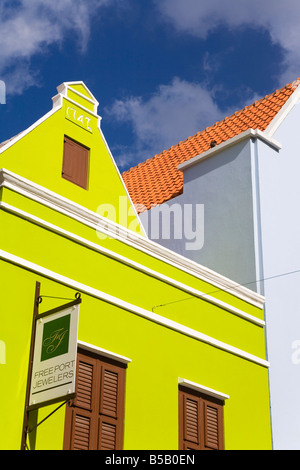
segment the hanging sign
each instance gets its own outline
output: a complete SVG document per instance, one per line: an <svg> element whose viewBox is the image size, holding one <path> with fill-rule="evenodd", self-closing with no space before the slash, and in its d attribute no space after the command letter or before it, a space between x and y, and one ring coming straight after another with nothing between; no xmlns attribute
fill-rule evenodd
<svg viewBox="0 0 300 470"><path fill-rule="evenodd" d="M80 300L78 300L66 305L42 314L36 320L36 329L33 360L31 379L29 402L29 408L34 408L65 399L72 398L75 394L75 380L77 349L78 324L79 306Z"/></svg>

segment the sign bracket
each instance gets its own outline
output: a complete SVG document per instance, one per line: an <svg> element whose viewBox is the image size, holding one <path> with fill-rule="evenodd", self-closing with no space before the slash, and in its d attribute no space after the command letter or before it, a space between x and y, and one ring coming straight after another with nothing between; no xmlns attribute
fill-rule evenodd
<svg viewBox="0 0 300 470"><path fill-rule="evenodd" d="M70 400L68 399L62 403L54 410L50 413L37 424L36 425L32 427L28 426L26 428L26 434L28 434L32 432L41 424L45 421L57 411L63 406L69 402Z"/></svg>
<svg viewBox="0 0 300 470"><path fill-rule="evenodd" d="M25 407L24 414L23 427L21 447L21 450L25 450L26 446L26 439L27 435L26 428L27 430L29 416L28 411L29 400L30 390L30 379L32 371L34 346L36 327L36 320L38 316L38 311L40 291L40 282L37 281L36 284L34 304L33 318L32 325L31 339L30 350L30 354L28 370L28 374L26 394Z"/></svg>

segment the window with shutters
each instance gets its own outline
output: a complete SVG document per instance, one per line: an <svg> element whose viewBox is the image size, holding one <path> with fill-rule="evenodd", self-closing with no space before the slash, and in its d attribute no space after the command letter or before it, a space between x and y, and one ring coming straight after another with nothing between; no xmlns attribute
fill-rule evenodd
<svg viewBox="0 0 300 470"><path fill-rule="evenodd" d="M180 387L179 390L179 448L182 450L224 450L223 414L223 402L219 400L192 390L187 390Z"/></svg>
<svg viewBox="0 0 300 470"><path fill-rule="evenodd" d="M67 180L87 190L88 177L89 157L89 149L76 142L69 138L65 136L64 139L63 164L62 173L62 177Z"/></svg>
<svg viewBox="0 0 300 470"><path fill-rule="evenodd" d="M64 450L118 450L122 449L123 439L124 403L125 385L125 366L117 364L113 361L106 360L95 355L79 352L77 360L76 389L76 398L66 406Z"/></svg>

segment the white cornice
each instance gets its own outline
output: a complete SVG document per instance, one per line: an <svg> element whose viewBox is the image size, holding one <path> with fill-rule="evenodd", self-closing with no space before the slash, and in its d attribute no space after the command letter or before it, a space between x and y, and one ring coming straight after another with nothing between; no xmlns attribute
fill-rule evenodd
<svg viewBox="0 0 300 470"><path fill-rule="evenodd" d="M112 238L116 239L128 245L175 267L212 285L218 290L227 292L257 307L262 309L265 301L264 297L242 286L223 276L188 259L166 248L103 217L98 214L43 187L5 169L0 169L0 187L5 187L44 205L81 223Z"/></svg>
<svg viewBox="0 0 300 470"><path fill-rule="evenodd" d="M281 149L281 144L271 137L265 133L257 129L249 129L245 131L206 151L178 165L178 169L183 171L192 166L223 151L228 148L237 144L241 142L252 138L256 139L260 139L273 148L277 151Z"/></svg>
<svg viewBox="0 0 300 470"><path fill-rule="evenodd" d="M131 362L131 359L130 359L126 357L112 352L80 340L78 340L77 343L80 348L98 355L103 356L107 358L115 360L124 364L127 364Z"/></svg>
<svg viewBox="0 0 300 470"><path fill-rule="evenodd" d="M0 209L4 210L10 213L18 216L37 225L53 232L71 240L96 252L100 253L135 269L185 292L190 295L203 300L244 319L261 327L265 326L265 322L254 316L247 313L242 310L237 308L210 295L202 292L176 280L151 269L143 265L94 243L71 232L65 230L44 220L6 203L0 200Z"/></svg>
<svg viewBox="0 0 300 470"><path fill-rule="evenodd" d="M67 90L69 89L90 102L96 105L97 106L100 104L83 81L70 81L68 82L64 82L57 87L57 91L65 96L67 96ZM79 85L83 86L83 87L90 96L90 98L71 87L75 85Z"/></svg>
<svg viewBox="0 0 300 470"><path fill-rule="evenodd" d="M85 294L100 299L105 302L109 303L143 318L180 333L209 345L267 368L270 366L268 361L234 346L225 343L205 334L169 319L154 313L111 295L92 287L60 274L10 253L0 249L0 259L1 259L51 279Z"/></svg>
<svg viewBox="0 0 300 470"><path fill-rule="evenodd" d="M93 116L100 122L102 118L96 112L89 109L84 106L71 98L67 96L61 95L63 94L58 94L52 98L53 102L53 106L54 110L58 105L60 108L63 99L78 107L88 114L92 115ZM75 93L75 90L71 90L74 91Z"/></svg>
<svg viewBox="0 0 300 470"><path fill-rule="evenodd" d="M0 169L0 187L5 187L19 193L48 207L72 218L96 230L100 231L103 229L105 234L113 238L119 238L115 234L119 234L121 239L132 236L133 232L86 208L56 193L8 170L4 169Z"/></svg>
<svg viewBox="0 0 300 470"><path fill-rule="evenodd" d="M218 399L223 400L229 399L229 395L220 392L207 387L191 381L187 380L183 378L179 378L178 381L179 385L181 385L192 390L194 390L198 392L203 393L207 395Z"/></svg>

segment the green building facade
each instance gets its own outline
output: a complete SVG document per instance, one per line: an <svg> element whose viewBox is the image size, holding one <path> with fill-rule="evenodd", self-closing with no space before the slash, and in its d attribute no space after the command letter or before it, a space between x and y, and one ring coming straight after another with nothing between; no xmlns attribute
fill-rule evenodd
<svg viewBox="0 0 300 470"><path fill-rule="evenodd" d="M97 109L98 102L82 82L67 82L58 87L52 110L32 126L0 147L0 217L1 223L0 242L1 317L0 340L0 449L71 449L75 448L140 450L215 449L271 449L271 438L268 375L269 365L265 356L264 298L259 295L154 243L146 237L102 133ZM27 408L34 320L34 311L39 315L74 301L80 295L77 335L71 346L77 350L76 394ZM43 358L44 367L39 379L52 383L53 370ZM90 383L86 384L85 365L91 372Z"/></svg>

